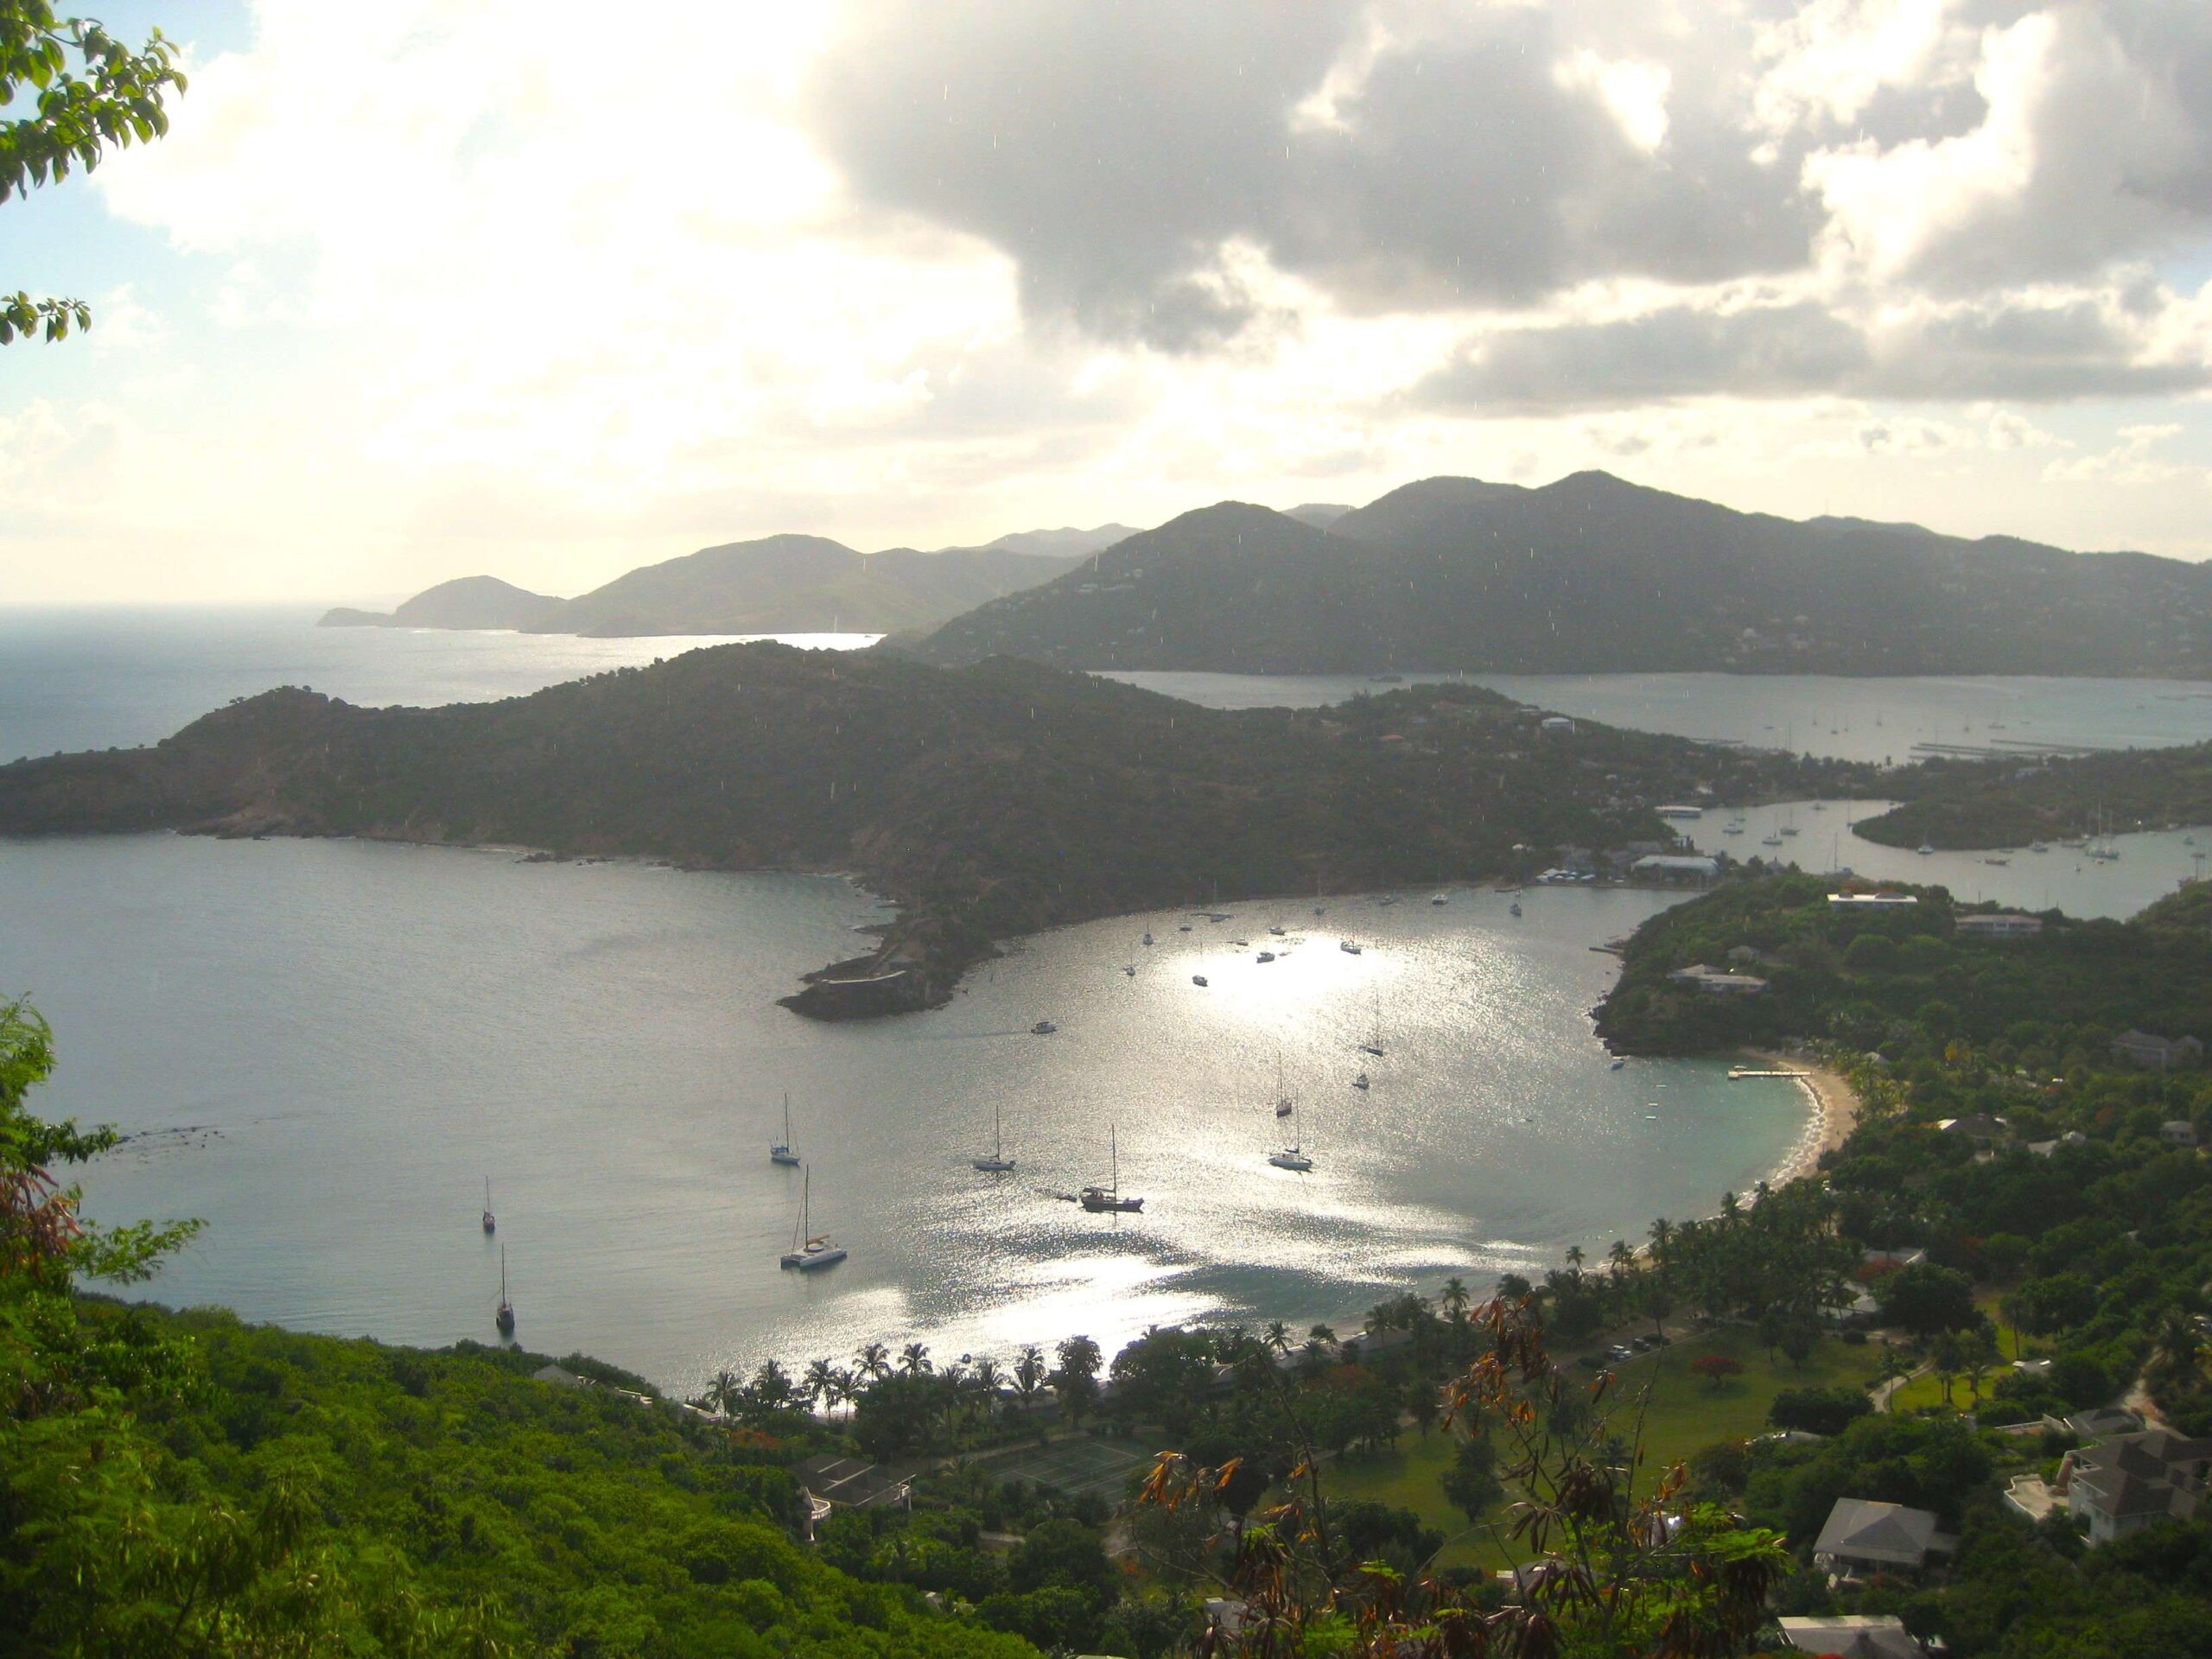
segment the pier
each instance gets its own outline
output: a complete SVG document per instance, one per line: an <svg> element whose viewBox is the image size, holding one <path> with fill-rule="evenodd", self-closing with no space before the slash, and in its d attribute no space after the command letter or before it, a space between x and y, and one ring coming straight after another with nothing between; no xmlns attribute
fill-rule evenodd
<svg viewBox="0 0 2212 1659"><path fill-rule="evenodd" d="M1796 1070L1740 1068L1731 1068L1727 1075L1730 1081L1770 1078L1808 1080L1812 1074L1807 1071Z"/></svg>

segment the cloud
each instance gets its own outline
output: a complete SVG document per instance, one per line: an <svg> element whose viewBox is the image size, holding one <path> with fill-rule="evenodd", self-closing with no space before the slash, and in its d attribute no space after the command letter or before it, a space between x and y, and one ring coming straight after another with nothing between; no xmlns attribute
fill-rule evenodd
<svg viewBox="0 0 2212 1659"><path fill-rule="evenodd" d="M2051 462L2043 471L2045 482L2137 486L2152 485L2181 478L2204 478L2205 468L2180 465L2152 452L2183 433L2178 423L2150 423L2122 428L2117 435L2119 442L2109 449L2095 454Z"/></svg>

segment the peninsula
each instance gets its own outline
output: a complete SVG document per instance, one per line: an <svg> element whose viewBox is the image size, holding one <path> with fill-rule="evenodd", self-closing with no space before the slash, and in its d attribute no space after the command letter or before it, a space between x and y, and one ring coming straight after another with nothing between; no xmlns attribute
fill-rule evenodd
<svg viewBox="0 0 2212 1659"><path fill-rule="evenodd" d="M704 649L496 703L371 709L293 688L236 702L150 748L27 760L0 768L0 835L168 830L227 835L351 835L442 843L533 846L562 855L645 855L689 867L850 872L903 906L879 949L818 975L793 1006L829 1017L931 1007L999 939L1102 916L1206 900L1442 882L1542 868L1565 848L1661 850L1673 839L1654 807L1710 791L1715 798L1866 793L1873 773L1852 764L1757 754L1581 722L1543 724L1541 713L1472 686L1422 686L1322 709L1213 711L1119 683L1009 658L943 670L889 651L808 652L764 643Z"/></svg>

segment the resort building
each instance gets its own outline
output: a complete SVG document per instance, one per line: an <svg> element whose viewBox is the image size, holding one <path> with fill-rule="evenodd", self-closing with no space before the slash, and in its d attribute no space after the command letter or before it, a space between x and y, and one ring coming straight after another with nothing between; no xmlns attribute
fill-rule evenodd
<svg viewBox="0 0 2212 1659"><path fill-rule="evenodd" d="M2162 1124L2159 1133L2161 1142L2171 1148L2195 1148L2198 1144L2198 1137L2193 1125L2186 1120L2170 1120Z"/></svg>
<svg viewBox="0 0 2212 1659"><path fill-rule="evenodd" d="M1835 1656L1835 1659L1925 1659L1927 1649L1908 1632L1901 1618L1894 1615L1859 1615L1823 1617L1784 1617L1777 1621L1785 1640L1796 1650L1808 1655Z"/></svg>
<svg viewBox="0 0 2212 1659"><path fill-rule="evenodd" d="M1708 994L1719 995L1745 995L1760 994L1768 988L1769 982L1763 977L1714 968L1704 963L1697 963L1671 971L1668 976L1669 982L1692 986Z"/></svg>
<svg viewBox="0 0 2212 1659"><path fill-rule="evenodd" d="M1848 912L1855 911L1880 912L1907 909L1916 907L1919 900L1916 895L1886 891L1868 892L1833 892L1828 894L1827 902L1832 910Z"/></svg>
<svg viewBox="0 0 2212 1659"><path fill-rule="evenodd" d="M1845 1497L1837 1500L1815 1545L1815 1567L1845 1577L1879 1572L1917 1572L1933 1554L1949 1554L1956 1541L1937 1530L1938 1518L1934 1513L1891 1503Z"/></svg>
<svg viewBox="0 0 2212 1659"><path fill-rule="evenodd" d="M1630 867L1631 874L1667 879L1690 879L1710 880L1717 877L1719 867L1717 858L1705 855L1691 855L1649 854L1637 858Z"/></svg>
<svg viewBox="0 0 2212 1659"><path fill-rule="evenodd" d="M2066 1454L2054 1489L2063 1495L2073 1515L2086 1522L2091 1545L2105 1544L2158 1522L2194 1518L2204 1497L2208 1471L2212 1469L2212 1440L2185 1438L2163 1427L2120 1436Z"/></svg>
<svg viewBox="0 0 2212 1659"><path fill-rule="evenodd" d="M2121 1062L2163 1072L2195 1067L2202 1062L2205 1046L2193 1035L2174 1039L2131 1028L2113 1040L2113 1056Z"/></svg>
<svg viewBox="0 0 2212 1659"><path fill-rule="evenodd" d="M2009 940L2035 937L2042 932L2044 925L2041 918L2023 912L1999 912L1994 913L1959 916L1955 921L1955 931L1960 937L1991 940Z"/></svg>

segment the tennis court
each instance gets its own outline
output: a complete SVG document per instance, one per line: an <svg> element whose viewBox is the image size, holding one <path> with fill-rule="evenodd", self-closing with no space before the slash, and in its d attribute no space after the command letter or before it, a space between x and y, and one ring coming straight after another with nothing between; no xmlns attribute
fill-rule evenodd
<svg viewBox="0 0 2212 1659"><path fill-rule="evenodd" d="M1045 1447L1027 1449L992 1464L993 1471L1003 1479L1018 1479L1071 1495L1093 1491L1118 1497L1131 1471L1149 1462L1152 1452L1135 1442L1108 1441L1083 1436L1060 1440Z"/></svg>

